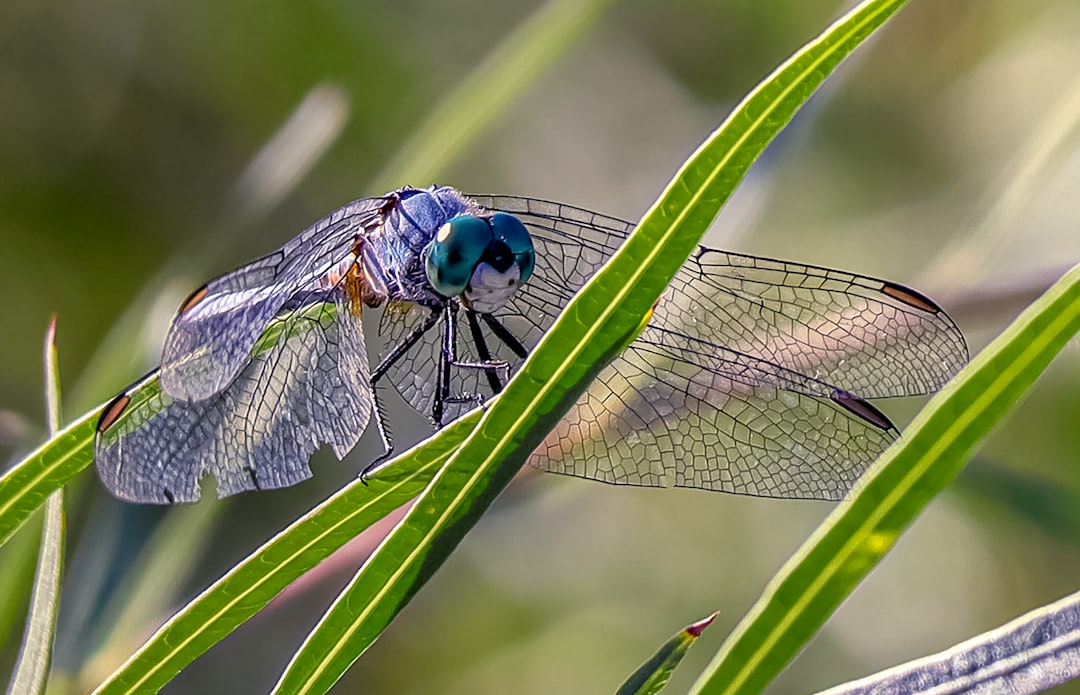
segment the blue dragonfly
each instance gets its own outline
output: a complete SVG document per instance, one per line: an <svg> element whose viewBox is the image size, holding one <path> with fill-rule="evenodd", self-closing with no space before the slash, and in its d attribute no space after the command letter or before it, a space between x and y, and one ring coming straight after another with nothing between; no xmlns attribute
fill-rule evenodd
<svg viewBox="0 0 1080 695"><path fill-rule="evenodd" d="M344 458L373 420L388 457L394 446L378 394L388 384L438 428L497 393L577 290L609 258L633 228L632 223L568 205L524 197L464 195L449 186L403 188L382 197L360 199L330 213L276 251L199 287L180 307L166 336L161 367L119 394L104 410L97 426L94 457L101 480L116 497L133 502L165 504L198 500L201 478L213 474L219 495L290 486L310 477L308 457L324 444ZM640 337L602 372L572 411L531 457L531 463L551 471L617 484L689 487L768 497L839 499L898 433L891 421L866 399L924 394L940 388L968 359L966 342L951 318L929 298L900 284L846 272L700 247L675 277ZM362 318L367 314L386 346L371 369Z"/></svg>

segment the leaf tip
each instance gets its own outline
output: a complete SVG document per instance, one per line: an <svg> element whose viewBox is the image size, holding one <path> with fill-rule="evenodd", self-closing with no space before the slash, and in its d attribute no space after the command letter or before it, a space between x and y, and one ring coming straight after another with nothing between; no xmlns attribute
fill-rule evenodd
<svg viewBox="0 0 1080 695"><path fill-rule="evenodd" d="M56 335L58 316L57 312L53 312L50 317L46 333L46 347L53 350L56 346Z"/></svg>
<svg viewBox="0 0 1080 695"><path fill-rule="evenodd" d="M703 619L691 624L684 629L686 633L696 638L700 636L711 624L718 615L720 611L716 611Z"/></svg>

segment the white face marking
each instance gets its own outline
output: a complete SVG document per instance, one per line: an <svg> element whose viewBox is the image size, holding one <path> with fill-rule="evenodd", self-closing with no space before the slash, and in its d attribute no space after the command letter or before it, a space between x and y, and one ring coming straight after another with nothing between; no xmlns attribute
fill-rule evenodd
<svg viewBox="0 0 1080 695"><path fill-rule="evenodd" d="M480 263L474 271L469 284L462 296L463 303L469 308L481 313L489 313L498 309L515 293L520 285L520 268L515 264L511 265L505 273L500 273L487 263Z"/></svg>
<svg viewBox="0 0 1080 695"><path fill-rule="evenodd" d="M436 241L441 244L446 242L451 232L451 224L448 222L441 226L436 236Z"/></svg>

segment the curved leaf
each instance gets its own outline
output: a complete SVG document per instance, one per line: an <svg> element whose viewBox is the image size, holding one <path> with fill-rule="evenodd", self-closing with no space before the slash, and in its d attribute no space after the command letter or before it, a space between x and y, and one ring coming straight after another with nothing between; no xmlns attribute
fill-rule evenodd
<svg viewBox="0 0 1080 695"><path fill-rule="evenodd" d="M95 694L140 693L158 690L184 667L257 612L293 581L365 529L417 495L476 424L481 413L473 412L446 427L421 445L405 453L364 481L358 480L338 492L262 546L188 604L156 632L126 663L99 686Z"/></svg>
<svg viewBox="0 0 1080 695"><path fill-rule="evenodd" d="M9 686L9 693L17 695L31 695L45 692L52 654L57 618L59 611L66 524L63 491L58 489L47 498L37 566L23 640ZM50 435L54 435L60 428L60 385L56 341L56 318L54 314L47 330L44 353L47 421Z"/></svg>
<svg viewBox="0 0 1080 695"><path fill-rule="evenodd" d="M715 613L685 628L671 638L646 662L626 680L615 695L654 695L662 690L690 648L716 617Z"/></svg>
<svg viewBox="0 0 1080 695"><path fill-rule="evenodd" d="M93 462L93 439L100 408L85 414L54 436L0 477L0 545L6 542L20 525L25 522L32 512L44 503L46 498Z"/></svg>
<svg viewBox="0 0 1080 695"><path fill-rule="evenodd" d="M982 352L922 411L899 442L890 448L859 483L854 494L835 509L814 534L773 579L765 593L731 635L695 686L695 693L758 693L791 659L890 548L928 502L956 477L981 439L1014 406L1059 350L1080 330L1080 266L1076 266Z"/></svg>

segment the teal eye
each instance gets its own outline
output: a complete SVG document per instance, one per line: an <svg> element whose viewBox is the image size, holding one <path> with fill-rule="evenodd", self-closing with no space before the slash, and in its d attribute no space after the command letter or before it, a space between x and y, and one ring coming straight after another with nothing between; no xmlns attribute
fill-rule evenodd
<svg viewBox="0 0 1080 695"><path fill-rule="evenodd" d="M495 239L503 242L510 250L520 271L520 283L525 283L531 275L535 264L535 253L531 236L522 222L512 215L506 213L498 212L491 217L491 225Z"/></svg>
<svg viewBox="0 0 1080 695"><path fill-rule="evenodd" d="M441 227L435 238L426 248L425 261L425 269L427 277L433 288L443 296L450 297L460 295L465 289L478 263L493 240L492 230L487 221L474 216L462 215L451 219Z"/></svg>

